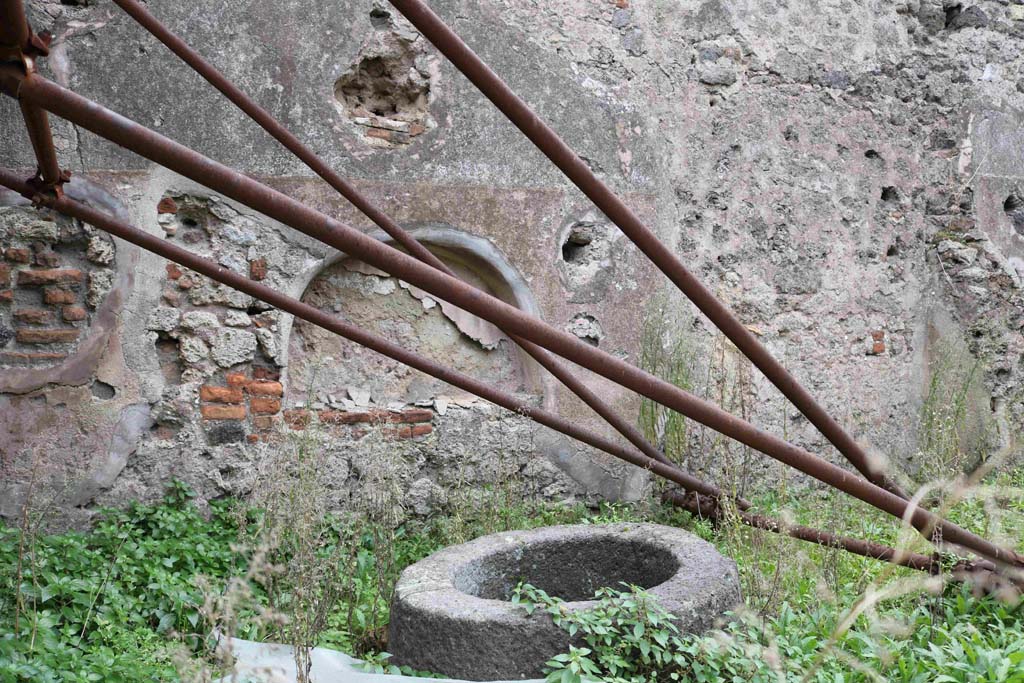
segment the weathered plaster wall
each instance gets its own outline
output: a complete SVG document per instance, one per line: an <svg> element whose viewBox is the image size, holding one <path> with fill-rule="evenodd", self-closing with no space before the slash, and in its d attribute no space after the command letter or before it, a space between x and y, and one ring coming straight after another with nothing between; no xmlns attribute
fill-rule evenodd
<svg viewBox="0 0 1024 683"><path fill-rule="evenodd" d="M1008 0L605 1L443 0L431 4L517 90L867 445L913 473L919 412L940 347L962 345L981 363L984 384L971 400L978 423L995 425L987 448L1010 443L1024 421L1021 278L1024 273L1024 154L1022 147L1024 5ZM0 210L4 261L0 262L1 514L13 514L34 475L55 487L69 519L86 519L94 506L156 495L171 477L187 479L206 497L245 493L265 454L312 432L331 466L341 506L382 451L406 464L396 476L417 513L443 505L448 490L487 486L510 461L527 490L551 497L638 497L647 479L512 417L385 365L362 366L362 356L338 346L332 353L359 364L310 381L307 331L284 316L122 243L100 256L98 236L18 207ZM709 367L742 365L703 320L468 82L380 1L346 0L339 3L154 2L148 6L405 226L431 237L439 254L515 303L625 359L638 361L643 321L663 290L677 330L697 356L697 377L718 377ZM82 178L74 191L140 226L291 294L369 322L387 335L438 355L449 339L467 371L499 376L503 385L599 430L600 423L504 342L408 293L399 282L365 273L325 287L332 273L353 272L338 253L67 124L54 122L62 162ZM31 2L33 25L55 33L54 54L44 66L54 80L371 233L375 229L111 4ZM835 460L825 441L754 370L740 389L749 419ZM34 163L13 102L0 102L0 156L4 165L28 168ZM687 463L722 480L723 464L696 434ZM637 399L588 374L596 390L631 415ZM749 482L772 481L778 468L753 457ZM29 282L59 268L81 274L49 285ZM390 374L386 382L359 381L368 366ZM377 300L395 319L370 318ZM721 395L706 379L696 390ZM110 292L92 289L104 277Z"/></svg>

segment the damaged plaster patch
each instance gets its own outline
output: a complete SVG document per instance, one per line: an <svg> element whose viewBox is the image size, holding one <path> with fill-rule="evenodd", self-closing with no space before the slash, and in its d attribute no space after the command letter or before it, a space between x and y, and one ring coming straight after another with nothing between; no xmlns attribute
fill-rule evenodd
<svg viewBox="0 0 1024 683"><path fill-rule="evenodd" d="M148 404L136 404L125 407L111 437L107 457L97 464L71 494L69 504L82 507L92 501L100 491L110 488L127 464L129 456L136 450L140 438L154 423Z"/></svg>
<svg viewBox="0 0 1024 683"><path fill-rule="evenodd" d="M437 60L426 53L423 39L413 32L404 32L396 29L382 30L389 20L389 16L381 17L373 38L363 47L353 64L335 81L334 90L336 105L343 116L351 122L365 142L374 146L387 148L408 145L414 138L437 126L429 110L433 95Z"/></svg>
<svg viewBox="0 0 1024 683"><path fill-rule="evenodd" d="M516 351L509 343L500 343L505 337L492 326L428 296L396 278L381 277L375 269L350 260L344 260L330 265L313 279L302 298L307 303L342 316L349 321L423 355L473 375L484 376L514 392L523 386L524 372ZM367 400L381 406L401 405L431 400L441 391L451 391L446 385L317 328L297 320L288 343L289 382L287 387L288 405L304 404L310 394L325 405L345 404L340 398L357 386ZM463 271L455 264L449 263L461 278L490 291L469 269ZM432 306L424 306L427 300L435 302Z"/></svg>
<svg viewBox="0 0 1024 683"><path fill-rule="evenodd" d="M561 240L559 266L565 285L572 293L570 301L574 303L593 303L602 299L611 283L615 278L615 262L611 257L614 241L615 229L607 223L589 215L572 223L564 231Z"/></svg>
<svg viewBox="0 0 1024 683"><path fill-rule="evenodd" d="M593 346L599 346L600 341L603 336L603 331L599 323L595 317L589 314L581 313L574 316L566 326L566 330L570 333Z"/></svg>
<svg viewBox="0 0 1024 683"><path fill-rule="evenodd" d="M400 286L408 290L411 295L421 301L425 310L429 310L436 305L440 306L443 315L455 325L461 333L478 343L485 350L494 350L500 341L508 338L496 326L478 317L444 301L436 301L425 292L403 281L399 281Z"/></svg>
<svg viewBox="0 0 1024 683"><path fill-rule="evenodd" d="M398 286L404 289L421 302L426 312L439 305L443 315L457 327L460 332L481 345L482 349L489 350L495 349L500 341L507 338L500 330L490 323L444 301L437 301L427 293L404 281L398 280ZM372 277L358 277L333 278L338 286L353 288L363 294L389 295L395 291L395 280L385 272L363 262L349 259L343 262L343 267L350 272Z"/></svg>

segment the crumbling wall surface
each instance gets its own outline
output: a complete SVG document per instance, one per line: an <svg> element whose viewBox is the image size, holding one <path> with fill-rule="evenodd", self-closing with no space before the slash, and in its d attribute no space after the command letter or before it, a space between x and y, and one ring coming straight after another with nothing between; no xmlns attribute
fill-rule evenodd
<svg viewBox="0 0 1024 683"><path fill-rule="evenodd" d="M1023 5L1016 0L942 0L761 2L757 0L565 0L441 0L431 3L741 318L864 444L912 473L921 468L919 417L930 393L944 391L937 363L954 348L980 380L969 392L969 446L982 456L1011 445L1024 420L1021 276L1024 268ZM348 505L360 485L385 475L364 465L383 461L414 515L449 506L451 491L481 492L511 477L532 494L555 498L634 498L644 493L645 476L420 376L385 364L191 272L23 206L0 208L0 379L3 515L13 514L30 487L47 483L74 522L99 505L155 496L170 478L185 478L206 498L246 493L269 456L313 438L337 480L338 506ZM601 349L637 363L653 309L665 308L670 324L664 340L694 358L687 380L694 389L813 451L837 459L830 447L546 160L388 4L376 0L182 3L155 0L147 5L401 223L423 235L455 235L455 242L430 246L467 277ZM353 320L599 430L609 430L492 329L373 269L61 121L54 121L57 149L96 203L220 264ZM54 80L376 236L369 223L108 2L62 3L30 2L31 21L56 36L44 70ZM2 163L30 169L34 162L13 101L0 101ZM692 430L686 465L721 482L737 469L700 430ZM585 372L586 380L615 406L635 416L637 397ZM743 481L776 482L781 469L747 453ZM475 240L479 248L468 262L453 247Z"/></svg>

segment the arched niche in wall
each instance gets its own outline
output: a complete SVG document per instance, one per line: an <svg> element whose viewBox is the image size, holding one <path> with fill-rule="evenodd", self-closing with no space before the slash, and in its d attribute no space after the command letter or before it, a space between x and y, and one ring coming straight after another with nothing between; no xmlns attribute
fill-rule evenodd
<svg viewBox="0 0 1024 683"><path fill-rule="evenodd" d="M303 282L302 301L335 314L424 356L515 393L545 394L536 364L494 326L346 254L337 254ZM365 403L367 397L375 405L423 402L439 396L459 397L466 393L299 319L292 322L287 349L286 404L292 406L311 401L324 404ZM450 267L458 276L498 298L534 315L539 311L525 281L498 250L485 239L444 226L426 225L410 232ZM382 234L376 236L384 241L391 241Z"/></svg>

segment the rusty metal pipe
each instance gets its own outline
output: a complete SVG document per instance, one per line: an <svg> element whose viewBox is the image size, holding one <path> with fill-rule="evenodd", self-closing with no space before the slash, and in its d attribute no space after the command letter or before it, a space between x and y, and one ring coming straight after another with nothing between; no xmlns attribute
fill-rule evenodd
<svg viewBox="0 0 1024 683"><path fill-rule="evenodd" d="M11 52L24 50L28 43L31 32L29 27L22 0L0 0L0 49Z"/></svg>
<svg viewBox="0 0 1024 683"><path fill-rule="evenodd" d="M292 133L284 125L226 77L179 36L172 31L136 0L113 0L117 5L281 144L416 258L452 276L457 276L444 263L368 199ZM514 342L644 454L668 465L679 467L648 441L634 425L609 406L581 380L543 349L520 337L509 335ZM741 509L750 508L747 501L738 499Z"/></svg>
<svg viewBox="0 0 1024 683"><path fill-rule="evenodd" d="M620 229L804 415L861 473L873 482L904 499L909 496L877 466L866 452L774 357L722 302L694 276L676 256L590 169L584 161L520 98L422 0L388 0L432 43Z"/></svg>
<svg viewBox="0 0 1024 683"><path fill-rule="evenodd" d="M827 547L837 548L850 553L926 572L933 572L937 565L935 558L919 553L901 550L870 541L840 536L826 531L799 525L788 525L779 520L765 516L746 512L738 512L738 520L750 527L788 536ZM720 507L713 501L701 501L699 496L682 494L676 491L671 491L662 496L675 506L688 511L693 515L715 521L721 521L724 517Z"/></svg>
<svg viewBox="0 0 1024 683"><path fill-rule="evenodd" d="M245 176L47 80L37 77L22 83L21 96L55 114L266 215L406 281L431 294L572 361L884 511L901 519L906 513L913 525L927 535L938 529L946 543L963 546L993 561L1024 566L1024 558L1011 550L1000 547L927 511L872 483L756 427L710 403L629 364L421 262L252 179Z"/></svg>
<svg viewBox="0 0 1024 683"><path fill-rule="evenodd" d="M260 300L268 304L418 370L514 412L520 413L541 424L639 467L646 469L687 489L699 491L716 499L720 492L700 480L611 440L589 432L574 423L519 399L488 384L449 368L345 321L230 270L174 244L110 217L73 199L48 195L38 199L43 205L90 224L108 233ZM30 199L36 198L33 187L8 170L0 169L0 184Z"/></svg>
<svg viewBox="0 0 1024 683"><path fill-rule="evenodd" d="M369 201L353 186L336 172L273 116L239 88L139 3L134 0L113 0L116 4L269 134L382 229L407 251L419 259L435 267L444 269L443 263L433 254Z"/></svg>
<svg viewBox="0 0 1024 683"><path fill-rule="evenodd" d="M35 58L38 54L45 54L48 37L44 40L33 35L26 16L22 0L0 0L0 60L10 60L8 66L21 70L21 78L32 78ZM62 177L46 112L38 107L20 100L19 105L38 166L38 174L44 185L51 189L59 187ZM8 80L4 85L5 89L16 80ZM16 90L11 95L17 98Z"/></svg>
<svg viewBox="0 0 1024 683"><path fill-rule="evenodd" d="M53 141L47 114L45 110L21 100L19 103L27 131L37 160L39 176L44 186L51 189L59 187L63 180Z"/></svg>

